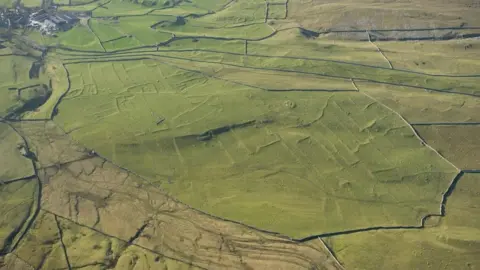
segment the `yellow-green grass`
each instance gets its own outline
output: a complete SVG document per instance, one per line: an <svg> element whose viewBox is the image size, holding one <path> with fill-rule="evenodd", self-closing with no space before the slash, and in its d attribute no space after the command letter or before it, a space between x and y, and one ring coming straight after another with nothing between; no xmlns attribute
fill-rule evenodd
<svg viewBox="0 0 480 270"><path fill-rule="evenodd" d="M30 40L38 44L38 45L45 46L50 44L51 37L49 36L43 35L38 31L34 29L25 29L23 33L23 35L29 39Z"/></svg>
<svg viewBox="0 0 480 270"><path fill-rule="evenodd" d="M174 69L152 61L136 62L68 65L71 74L79 74L72 78L72 90L60 105L60 113L55 119L77 140L118 163L154 180L176 197L189 204L213 214L299 238L318 233L361 228L378 225L418 225L425 214L437 212L442 193L457 172L432 151L422 145L407 125L396 115L360 93L288 93L268 92L204 77L199 74ZM194 136L210 129L251 120L273 120L271 124L258 124L221 134L207 142L198 141ZM140 81L154 83L141 86ZM175 180L168 184L168 175ZM162 117L166 121L156 124ZM350 214L353 207L356 215Z"/></svg>
<svg viewBox="0 0 480 270"><path fill-rule="evenodd" d="M405 42L377 42L377 44L391 62L394 68L399 69L405 69L414 70L420 72L438 74L471 74L480 75L480 65L478 61L480 57L480 42L475 39L465 39L463 40L441 41Z"/></svg>
<svg viewBox="0 0 480 270"><path fill-rule="evenodd" d="M480 116L477 109L480 108L480 99L474 97L452 94L448 94L432 92L428 92L421 89L415 89L411 88L368 83L360 81L355 82L361 92L365 92L399 113L412 123L431 122L480 122Z"/></svg>
<svg viewBox="0 0 480 270"><path fill-rule="evenodd" d="M59 5L58 10L66 11L81 12L91 11L104 8L104 7L101 6L109 2L109 0L99 0L99 1L88 4L82 5L62 6L60 6Z"/></svg>
<svg viewBox="0 0 480 270"><path fill-rule="evenodd" d="M145 44L144 44L134 37L133 36L131 37L127 37L103 43L103 47L105 48L107 52L112 51L123 50L128 49L145 46Z"/></svg>
<svg viewBox="0 0 480 270"><path fill-rule="evenodd" d="M151 13L149 14L154 15L162 15L181 16L185 16L193 14L204 14L208 12L207 10L197 7L198 6L188 5L187 3L183 3L181 4L171 8L161 9L155 10Z"/></svg>
<svg viewBox="0 0 480 270"><path fill-rule="evenodd" d="M16 243L25 228L29 218L34 212L35 200L38 181L30 179L31 180L20 180L6 184L2 183L0 186L0 233L0 247L3 252L11 249Z"/></svg>
<svg viewBox="0 0 480 270"><path fill-rule="evenodd" d="M393 29L427 28L450 27L457 27L464 23L469 26L478 26L478 15L476 15L475 8L468 7L475 2L471 0L456 1L454 2L427 0L421 0L417 1L413 4L409 1L392 2L384 0L370 0L354 1L344 0L340 1L330 0L315 1L303 0L289 2L289 19L310 29Z"/></svg>
<svg viewBox="0 0 480 270"><path fill-rule="evenodd" d="M38 171L43 185L42 209L60 216L59 220L61 225L68 220L85 227L91 228L124 243L129 241L138 247L150 250L156 262L151 269L161 269L162 262L175 265L166 258L182 261L194 266L211 269L241 269L250 267L254 269L291 270L315 267L322 269L340 269L320 241L312 241L305 243L294 242L286 238L261 232L244 226L208 216L174 200L157 187L131 173L121 169L98 157L69 162L61 166L53 166ZM87 235L86 239L102 239L88 230L83 230L78 234L78 226L62 227L65 242L70 254L70 247L82 246L82 250L90 249L87 241L75 240ZM30 256L36 258L44 253L44 246L55 242L39 237L42 243L35 246L35 242L24 246L39 247L33 253L41 253ZM120 256L118 261L123 267L126 259L135 259L135 254L139 255L141 250L128 249L121 254L127 256L123 260ZM105 253L107 261L113 256L118 257L112 252L108 252L108 240L98 243L97 249L107 249ZM79 256L78 261L86 262L86 258L80 256L77 249L72 252ZM145 261L137 260L138 267L144 266ZM59 136L61 141L68 140L67 135ZM146 255L149 262L151 257L149 251ZM96 252L83 252L87 256ZM237 256L240 249L243 257ZM41 163L45 156L40 156ZM30 242L33 237L26 237ZM72 153L73 149L65 151ZM75 241L76 245L69 245Z"/></svg>
<svg viewBox="0 0 480 270"><path fill-rule="evenodd" d="M87 265L104 264L102 265L113 266L123 251L127 246L126 242L115 238L111 238L92 230L75 224L70 221L62 219L59 219L59 224L63 234L63 243L68 256L69 262L72 268L81 267Z"/></svg>
<svg viewBox="0 0 480 270"><path fill-rule="evenodd" d="M34 223L18 246L15 251L15 255L36 269L64 269L68 268L61 242L59 230L54 215L45 212L41 210Z"/></svg>
<svg viewBox="0 0 480 270"><path fill-rule="evenodd" d="M287 14L286 8L284 3L279 2L273 3L275 2L271 2L269 6L269 10L268 19L272 19L277 20L285 19L285 17Z"/></svg>
<svg viewBox="0 0 480 270"><path fill-rule="evenodd" d="M0 49L0 53L1 57L11 55L12 53L12 48L8 46L7 42L3 41L5 40L0 40L0 44L4 47Z"/></svg>
<svg viewBox="0 0 480 270"><path fill-rule="evenodd" d="M120 18L117 24L113 25L116 30L124 35L129 35L140 42L144 45L154 45L166 41L173 36L169 33L160 32L149 27L159 21L168 21L173 19L176 17L164 16L142 16L140 17L132 17Z"/></svg>
<svg viewBox="0 0 480 270"><path fill-rule="evenodd" d="M283 70L288 72L307 73L329 77L340 77L346 79L352 78L357 79L374 81L378 83L382 83L404 85L440 91L480 95L480 90L477 86L480 81L480 77L462 78L438 77L415 73L374 67L359 65L348 63L334 62L326 60L292 59L277 57L263 57L252 55L246 56L239 54L234 55L226 53L194 51L196 52L167 52L158 53L158 57L172 58L178 60L219 63L269 70Z"/></svg>
<svg viewBox="0 0 480 270"><path fill-rule="evenodd" d="M116 265L116 269L123 270L131 269L132 265L132 261L135 263L133 267L140 269L162 269L187 270L191 270L202 269L197 267L184 263L180 261L170 259L165 257L151 252L145 249L140 248L136 246L128 246L122 253L118 260Z"/></svg>
<svg viewBox="0 0 480 270"><path fill-rule="evenodd" d="M3 256L0 260L2 264L3 268L7 269L16 270L32 269L32 267L27 263L21 259L16 255L12 253L10 253Z"/></svg>
<svg viewBox="0 0 480 270"><path fill-rule="evenodd" d="M105 20L99 19L90 19L89 22L91 28L99 38L102 42L103 42L119 38L125 35L126 34L122 33L115 29L116 21Z"/></svg>
<svg viewBox="0 0 480 270"><path fill-rule="evenodd" d="M54 4L63 5L61 6L65 5L69 5L70 1L71 0L54 0L53 2Z"/></svg>
<svg viewBox="0 0 480 270"><path fill-rule="evenodd" d="M2 153L0 157L0 183L10 180L28 177L34 175L34 169L33 171L32 161L22 155L20 146L23 145L23 141L19 135L11 128L7 124L0 122L0 153Z"/></svg>
<svg viewBox="0 0 480 270"><path fill-rule="evenodd" d="M140 15L145 14L153 10L151 9L153 8L133 3L132 1L124 0L113 0L107 3L102 7L98 8L93 11L93 17L113 17L117 16L136 15Z"/></svg>
<svg viewBox="0 0 480 270"><path fill-rule="evenodd" d="M127 242L115 238L111 238L88 228L77 225L67 220L60 219L60 226L63 232L63 241L65 245L71 267L82 267L86 265L98 265L115 266L115 269L121 270L134 269L176 269L180 270L185 269L198 269L197 267L164 257L137 246L128 246Z"/></svg>
<svg viewBox="0 0 480 270"><path fill-rule="evenodd" d="M67 72L65 68L62 63L57 60L53 58L46 61L46 72L50 80L52 92L48 100L38 108L34 111L30 111L23 114L22 119L50 119L54 113L55 107L64 93L68 90L69 86Z"/></svg>
<svg viewBox="0 0 480 270"><path fill-rule="evenodd" d="M42 5L42 1L40 0L21 0L21 4L22 4L26 7L40 7Z"/></svg>
<svg viewBox="0 0 480 270"><path fill-rule="evenodd" d="M439 151L440 155L441 154L458 167L462 169L480 169L480 125L469 126L467 125L462 125L448 126L436 125L434 126L415 126L415 128L426 142Z"/></svg>
<svg viewBox="0 0 480 270"><path fill-rule="evenodd" d="M281 30L274 36L266 40L249 42L248 46L250 54L270 55L281 56L299 57L316 58L320 58L352 62L383 67L388 68L388 64L382 56L369 44L365 42L352 41L330 40L321 38L313 39L309 39L302 35L298 29Z"/></svg>
<svg viewBox="0 0 480 270"><path fill-rule="evenodd" d="M92 2L92 0L71 0L71 4L74 5L84 5L88 3ZM96 0L98 1L97 3L101 1Z"/></svg>
<svg viewBox="0 0 480 270"><path fill-rule="evenodd" d="M77 145L68 138L60 128L51 121L20 121L12 124L19 133L26 138L31 152L35 153L36 159L36 165L37 169L55 166L86 158L88 154L86 149Z"/></svg>
<svg viewBox="0 0 480 270"><path fill-rule="evenodd" d="M58 38L51 38L49 41L51 45L58 45L67 47L72 49L92 51L104 51L99 41L93 32L89 30L87 26L79 24L75 26L71 30L64 32L58 32Z"/></svg>
<svg viewBox="0 0 480 270"><path fill-rule="evenodd" d="M29 79L29 71L34 59L23 56L10 55L8 56L0 56L0 66L2 67L0 70L0 116L4 116L23 105L22 96L18 97L18 92L16 89L46 82L42 69L39 70L39 79Z"/></svg>
<svg viewBox="0 0 480 270"><path fill-rule="evenodd" d="M258 39L266 37L272 34L273 29L265 24L251 24L239 25L236 27L229 27L209 28L210 24L204 24L198 23L192 19L186 22L188 23L184 25L179 25L169 24L171 25L158 26L157 29L165 32L178 34L180 36L196 36L200 37L202 36L217 37L226 38L249 39Z"/></svg>
<svg viewBox="0 0 480 270"><path fill-rule="evenodd" d="M195 63L180 61L170 60L166 62L174 66L188 70L200 72L206 75L241 84L244 84L266 90L285 90L326 91L357 91L350 79L341 79L321 77L305 74L295 74L282 72L255 70L239 67L234 67L217 64L208 64L199 62Z"/></svg>
<svg viewBox="0 0 480 270"><path fill-rule="evenodd" d="M478 194L480 191L478 183L480 179L479 174L465 174L459 181L454 191L447 201L446 210L446 217L442 218L436 226L430 226L421 230L402 230L365 232L333 237L325 239L340 261L346 269L403 269L477 269L480 265L480 259L478 255L480 251L480 227L479 208L480 202Z"/></svg>
<svg viewBox="0 0 480 270"><path fill-rule="evenodd" d="M433 76L426 74L404 71L390 69L328 60L298 59L294 59L279 57L271 57L250 55L246 56L240 53L232 54L215 51L176 51L170 52L166 50L156 54L160 58L180 60L195 62L219 63L250 68L257 70L261 69L268 70L281 70L292 73L314 74L319 76L332 77L340 77L344 79L352 78L360 81L365 80L373 81L380 85L384 83L392 85L411 86L417 89L426 89L433 92L447 92L472 95L480 95L480 90L477 86L480 81L480 77L457 77ZM153 53L148 51L146 56L140 53L133 52L130 54L123 54L124 57L150 57ZM91 60L98 60L98 57L92 57Z"/></svg>
<svg viewBox="0 0 480 270"><path fill-rule="evenodd" d="M193 39L178 39L168 44L168 46L163 46L159 47L159 51L182 50L208 50L225 52L234 53L244 53L245 45L244 41L237 40L229 41L223 41L208 39Z"/></svg>
<svg viewBox="0 0 480 270"><path fill-rule="evenodd" d="M183 38L181 39L177 39L165 45L158 47L158 51L213 51L243 54L245 50L245 42L240 40L222 41L210 39L196 38ZM103 45L108 51L130 48L127 52L118 53L113 57L134 57L143 53L149 54L157 51L157 48L142 48L134 49L134 47L139 47L145 45L133 37L127 37L112 41L104 42ZM56 50L63 59L85 59L95 57L96 59L99 55L96 55L85 53L80 54L77 52L68 51L60 49Z"/></svg>
<svg viewBox="0 0 480 270"><path fill-rule="evenodd" d="M212 11L218 11L223 8L229 3L231 4L236 4L234 3L230 3L232 1L228 0L190 0L191 4L196 7ZM257 1L259 0L254 0Z"/></svg>
<svg viewBox="0 0 480 270"><path fill-rule="evenodd" d="M219 28L226 27L234 25L238 25L256 23L263 23L265 16L265 1L257 0L251 1L243 1L235 2L231 5L221 11L203 17L195 20L192 20L194 25L200 24L203 25L209 25L210 27Z"/></svg>
<svg viewBox="0 0 480 270"><path fill-rule="evenodd" d="M0 6L1 6L9 8L13 8L15 1L11 0L0 0Z"/></svg>

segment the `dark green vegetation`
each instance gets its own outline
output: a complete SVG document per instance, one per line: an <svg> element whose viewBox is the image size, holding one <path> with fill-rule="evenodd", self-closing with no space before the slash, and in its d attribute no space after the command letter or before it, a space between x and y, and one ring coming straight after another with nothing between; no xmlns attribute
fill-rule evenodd
<svg viewBox="0 0 480 270"><path fill-rule="evenodd" d="M478 191L480 119L480 42L476 38L480 33L475 4L465 0L453 3L427 1L384 3L379 0L353 4L347 1L168 1L58 1L59 9L87 12L71 30L46 37L30 29L13 30L1 50L0 62L9 68L1 70L0 148L5 155L0 160L2 212L3 266L7 269L355 269L474 269L479 267Z"/></svg>

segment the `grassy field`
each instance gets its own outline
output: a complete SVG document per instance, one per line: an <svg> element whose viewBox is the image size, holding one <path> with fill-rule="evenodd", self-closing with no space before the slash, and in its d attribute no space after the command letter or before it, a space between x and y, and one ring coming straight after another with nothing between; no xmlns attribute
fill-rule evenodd
<svg viewBox="0 0 480 270"><path fill-rule="evenodd" d="M0 56L0 65L3 67L0 71L0 117L5 117L12 113L16 113L20 114L35 107L33 104L29 103L34 98L38 88L37 86L46 82L46 77L41 67L39 70L39 78L30 78L29 71L34 61L35 60L25 56L8 55L4 56Z"/></svg>
<svg viewBox="0 0 480 270"><path fill-rule="evenodd" d="M63 5L58 7L58 10L65 11L81 12L92 11L92 12L97 9L102 9L105 4L109 3L109 0L100 0L88 4L80 5L73 5L69 6L67 5L63 6ZM71 1L74 2L76 1Z"/></svg>
<svg viewBox="0 0 480 270"><path fill-rule="evenodd" d="M20 147L24 144L20 136L12 129L6 124L0 122L0 151L2 154L0 158L2 166L0 168L0 182L32 176L34 173L31 160L23 156L22 156Z"/></svg>
<svg viewBox="0 0 480 270"><path fill-rule="evenodd" d="M480 220L478 216L478 207L480 203L478 195L480 191L478 184L480 178L478 174L465 174L458 183L455 191L449 199L446 208L447 216L435 222L433 220L429 227L423 230L397 231L376 231L333 237L325 239L329 246L335 253L346 269L475 269L480 267L480 260L477 255L480 251L480 241L479 237Z"/></svg>
<svg viewBox="0 0 480 270"><path fill-rule="evenodd" d="M98 19L91 19L89 22L92 30L99 38L102 42L104 42L120 38L121 37L125 36L126 33L124 33L116 29L115 28L115 23L118 23L118 21L113 21Z"/></svg>
<svg viewBox="0 0 480 270"><path fill-rule="evenodd" d="M335 29L341 30L346 29L397 29L420 28L457 27L463 24L470 26L478 26L478 19L476 15L475 8L471 8L474 1L466 0L451 2L445 1L423 0L418 0L413 3L410 1L398 1L372 0L352 1L344 0L340 1L328 0L314 1L301 0L289 2L289 20L308 28L320 30ZM322 13L322 17L317 15Z"/></svg>
<svg viewBox="0 0 480 270"><path fill-rule="evenodd" d="M480 41L473 39L458 40L439 42L383 42L377 43L395 68L413 70L435 74L473 74L480 69L479 64L477 60L480 56Z"/></svg>
<svg viewBox="0 0 480 270"><path fill-rule="evenodd" d="M0 269L196 269L476 269L479 265L478 210L477 187L479 164L480 109L479 44L476 38L479 25L476 2L464 0L454 2L426 0L406 1L361 0L354 1L172 0L150 1L105 0L89 3L72 0L72 6L59 6L61 10L92 11L92 17L82 18L72 29L44 37L34 29L14 30L11 37L3 30L0 52L0 67L0 118L0 172L3 225L0 234L8 255L0 257ZM31 46L32 41L47 48L44 52ZM23 136L31 152L25 153ZM450 40L427 40L436 37Z"/></svg>
<svg viewBox="0 0 480 270"><path fill-rule="evenodd" d="M72 88L59 107L60 112L56 119L73 137L120 164L149 177L181 200L211 213L299 238L324 231L356 229L375 225L416 225L423 215L437 211L439 196L454 176L454 169L421 144L402 120L379 104L359 93L268 92L160 64L153 61L67 65L70 72L80 76L71 78ZM256 121L254 125L224 133L204 142L195 139L196 135L224 126L249 122ZM362 220L347 214L354 203L362 213ZM406 191L392 196L391 189ZM420 208L417 200L420 195L424 203ZM155 124L161 117L166 120L160 125ZM155 82L153 74L163 74ZM323 215L333 215L329 220L322 219ZM386 205L375 204L375 200L384 201ZM292 197L303 199L293 204ZM112 78L112 81L103 81L98 78ZM239 207L247 211L230 211ZM380 210L384 215L371 215ZM168 184L168 176L176 180ZM153 84L140 84L151 80ZM411 160L425 161L420 163Z"/></svg>
<svg viewBox="0 0 480 270"><path fill-rule="evenodd" d="M50 119L53 115L57 104L62 96L68 91L69 87L67 72L65 68L62 63L54 59L49 59L45 65L46 69L46 75L50 78L51 94L46 102L39 107L35 110L24 113L23 118L32 120L33 119Z"/></svg>
<svg viewBox="0 0 480 270"><path fill-rule="evenodd" d="M33 214L36 194L38 184L37 181L29 179L30 180L22 180L13 182L6 184L2 183L0 187L0 201L1 205L0 210L0 247L3 252L7 251L15 245L23 231L24 231L29 217Z"/></svg>
<svg viewBox="0 0 480 270"><path fill-rule="evenodd" d="M415 128L424 139L428 143L438 150L444 156L458 167L466 170L471 169L478 169L480 162L480 142L477 135L480 134L480 125L468 126L457 125L455 126L439 126L414 126Z"/></svg>
<svg viewBox="0 0 480 270"><path fill-rule="evenodd" d="M192 24L206 25L210 25L211 27L220 28L238 25L246 24L259 23L263 23L265 18L265 2L257 0L253 0L249 1L242 1L237 4L231 5L225 9L224 9L209 16L205 16L196 20L192 20Z"/></svg>
<svg viewBox="0 0 480 270"><path fill-rule="evenodd" d="M305 269L309 267L316 267L322 269L340 269L320 240L307 243L297 243L281 237L256 231L247 227L208 216L177 202L155 186L136 176L98 157L84 157L80 159L76 154L78 147L66 134L61 134L52 122L43 123L47 131L42 137L38 136L41 123L18 123L20 132L34 145L43 145L43 147L34 147L35 151L42 152L49 148L55 149L64 156L37 154L40 164L44 165L39 174L43 188L40 214L14 253L16 257L6 259L7 265L16 263L15 258L19 258L36 269L64 268L68 257L68 263L72 268L87 265L95 265L100 268L116 265L116 269L196 269L196 267L214 269L242 269L250 267L256 269ZM48 166L56 156L54 163L64 165Z"/></svg>
<svg viewBox="0 0 480 270"><path fill-rule="evenodd" d="M367 93L386 105L398 112L406 118L410 123L435 122L476 122L480 121L480 116L477 112L480 105L480 99L469 97L470 96L452 95L432 92L406 87L391 86L368 83L357 81L356 83L359 89Z"/></svg>
<svg viewBox="0 0 480 270"><path fill-rule="evenodd" d="M286 5L285 2L273 2L269 1L269 8L268 19L279 20L286 19L288 15L288 13L286 9Z"/></svg>
<svg viewBox="0 0 480 270"><path fill-rule="evenodd" d="M89 157L87 151L84 147L80 147L69 139L59 127L50 121L36 121L34 122L19 122L12 124L20 134L26 138L31 151L34 152L37 158L36 163L36 168L46 168L63 164Z"/></svg>
<svg viewBox="0 0 480 270"><path fill-rule="evenodd" d="M100 17L104 16L109 17L117 16L134 15L141 15L153 10L151 9L153 8L135 4L131 1L116 0L112 0L105 5L101 8L97 8L93 13L93 17Z"/></svg>

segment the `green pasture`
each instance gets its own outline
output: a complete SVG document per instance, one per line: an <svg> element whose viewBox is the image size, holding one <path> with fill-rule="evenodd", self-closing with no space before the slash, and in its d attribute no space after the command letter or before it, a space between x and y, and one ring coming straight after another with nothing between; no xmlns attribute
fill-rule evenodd
<svg viewBox="0 0 480 270"><path fill-rule="evenodd" d="M245 42L240 40L226 41L220 41L212 39L202 39L189 38L185 39L177 39L167 45L169 46L163 46L159 47L159 51L174 51L181 50L185 51L192 50L199 50L197 51L207 50L224 52L233 53L244 53L245 47Z"/></svg>
<svg viewBox="0 0 480 270"><path fill-rule="evenodd" d="M452 2L434 2L427 0L417 0L414 5L410 2L389 2L377 0L369 0L359 3L346 0L326 0L319 4L315 1L303 0L289 2L289 20L300 24L309 29L323 30L332 29L400 29L423 28L457 27L464 23L468 25L478 25L478 16L473 8L471 8L472 1L468 0L464 0Z"/></svg>
<svg viewBox="0 0 480 270"><path fill-rule="evenodd" d="M98 36L101 41L103 42L119 38L125 35L125 33L119 32L119 31L115 29L115 25L119 22L117 21L106 20L98 19L91 19L89 22L90 27L94 33Z"/></svg>
<svg viewBox="0 0 480 270"><path fill-rule="evenodd" d="M53 3L59 5L64 6L68 6L70 4L70 0L54 0Z"/></svg>
<svg viewBox="0 0 480 270"><path fill-rule="evenodd" d="M34 97L34 93L36 88L35 85L42 84L46 82L43 69L40 67L39 74L39 78L34 78L30 79L29 75L29 71L34 60L34 59L24 56L8 55L6 56L0 56L0 64L2 67L0 70L0 117L8 115L10 113L21 110L30 99Z"/></svg>
<svg viewBox="0 0 480 270"><path fill-rule="evenodd" d="M121 253L127 246L125 242L114 238L109 238L88 228L82 227L69 221L64 220L60 220L60 226L63 232L63 242L66 248L66 251L69 257L69 262L72 267L79 267L90 264L112 264L120 257ZM88 256L86 256L86 251L88 251Z"/></svg>
<svg viewBox="0 0 480 270"><path fill-rule="evenodd" d="M477 75L480 68L478 60L480 56L480 42L475 39L459 39L461 40L443 41L407 42L377 42L377 44L384 52L387 58L391 61L394 68L401 69L406 69L435 74L456 74L461 75L468 74Z"/></svg>
<svg viewBox="0 0 480 270"><path fill-rule="evenodd" d="M50 96L47 101L35 110L26 112L23 116L24 119L49 119L53 116L55 108L60 99L69 88L69 84L68 79L67 72L65 68L62 63L57 61L53 59L48 59L46 66L46 72L50 80L52 91Z"/></svg>
<svg viewBox="0 0 480 270"><path fill-rule="evenodd" d="M187 36L202 37L200 36L215 37L238 39L260 39L272 34L273 29L266 25L262 23L256 24L245 24L232 27L209 27L209 24L202 24L193 20L187 20L187 23L184 25L169 24L161 25L156 27L157 30L176 34L180 36Z"/></svg>
<svg viewBox="0 0 480 270"><path fill-rule="evenodd" d="M449 94L434 92L429 92L422 89L374 84L361 81L355 81L360 91L365 92L387 106L398 112L407 119L410 123L435 122L480 122L480 115L477 113L480 106L480 99L468 96Z"/></svg>
<svg viewBox="0 0 480 270"><path fill-rule="evenodd" d="M478 174L465 174L459 181L455 190L447 201L446 210L447 216L440 219L432 218L428 227L421 230L401 230L365 232L327 238L326 242L346 269L444 269L477 269L480 265L480 259L477 255L480 251L480 220L478 207L480 203L478 195L480 191L478 184L480 178Z"/></svg>
<svg viewBox="0 0 480 270"><path fill-rule="evenodd" d="M451 162L461 169L469 169L474 170L480 168L480 140L478 139L480 136L480 126L476 125L470 126L464 126L460 125L448 126L437 125L435 126L415 126L415 128L426 142L436 149Z"/></svg>
<svg viewBox="0 0 480 270"><path fill-rule="evenodd" d="M230 6L220 11L210 15L204 16L198 19L194 20L193 24L208 25L211 27L219 28L245 24L263 23L265 18L265 1L254 0L252 1L241 1Z"/></svg>
<svg viewBox="0 0 480 270"><path fill-rule="evenodd" d="M13 7L14 3L16 2L12 0L1 0L0 2L0 6L9 7Z"/></svg>
<svg viewBox="0 0 480 270"><path fill-rule="evenodd" d="M115 268L121 270L134 268L139 269L153 269L154 266L157 269L179 269L177 270L198 269L195 267L179 261L167 258L162 258L158 255L138 246L128 246L126 241L123 241L116 238L110 238L102 234L81 226L69 221L61 220L60 222L64 237L63 239L69 259L71 267L81 267L85 265L98 264L112 265L115 264ZM84 252L88 250L88 253Z"/></svg>
<svg viewBox="0 0 480 270"><path fill-rule="evenodd" d="M288 73L276 71L268 71L256 70L240 67L235 67L218 64L208 64L200 62L195 63L171 60L165 61L175 67L184 68L184 69L202 73L206 76L212 77L239 84L244 84L264 90L288 90L323 91L327 90L336 91L356 91L356 89L350 80L315 76L314 75L302 74Z"/></svg>
<svg viewBox="0 0 480 270"><path fill-rule="evenodd" d="M40 0L21 0L21 3L26 7L40 7L42 3L42 1Z"/></svg>
<svg viewBox="0 0 480 270"><path fill-rule="evenodd" d="M175 17L165 16L150 16L146 17L133 17L121 18L118 23L115 27L120 33L128 35L132 38L137 40L144 45L154 45L158 43L166 41L172 37L172 35L168 33L164 33L151 28L149 27L159 21L170 21L175 19Z"/></svg>
<svg viewBox="0 0 480 270"><path fill-rule="evenodd" d="M381 55L377 52L375 48L366 42L331 40L319 37L314 39L308 38L297 29L287 29L279 31L273 37L260 41L252 41L248 43L249 54L256 55L254 54L264 55L281 56L328 59L334 60L351 62L388 68L388 64Z"/></svg>
<svg viewBox="0 0 480 270"><path fill-rule="evenodd" d="M285 19L285 17L287 14L286 7L285 9L285 4L280 2L275 3L271 2L269 6L269 10L268 19L271 20L280 20Z"/></svg>
<svg viewBox="0 0 480 270"><path fill-rule="evenodd" d="M64 11L81 12L93 11L99 9L105 9L104 5L110 2L108 1L110 0L101 0L90 3L87 4L88 1L85 1L81 0L81 1L86 3L86 4L79 5L75 5L67 6L69 5L63 6L63 5L58 7L58 10ZM72 4L77 1L73 0Z"/></svg>
<svg viewBox="0 0 480 270"><path fill-rule="evenodd" d="M103 0L90 3L86 0L72 0L72 6L59 6L60 10L93 12L92 18L83 18L71 29L48 37L33 29L16 29L0 54L0 115L15 118L9 124L0 122L0 164L1 236L4 247L11 247L24 235L14 254L35 269L67 269L65 252L71 268L160 269L193 269L192 265L225 268L241 265L249 269L280 269L289 265L314 267L322 258L321 241L292 242L209 216L191 209L297 239L334 232L334 236L322 238L346 269L475 269L480 266L478 174L459 173L458 169L479 170L480 103L479 44L474 38L444 41L354 41L352 36L366 38L366 29L374 35L400 37L400 33L374 30L396 28L477 27L478 18L467 0L432 4L426 0L413 4L367 0L362 3L327 0L321 2L302 0L270 3L265 24L265 0L165 0L155 1ZM43 208L29 230L25 231L39 200ZM20 35L48 48L46 55L30 46ZM39 78L29 78L33 62L41 63ZM39 189L36 180L14 180L34 175L33 161L42 185ZM337 29L363 30L358 33L318 34ZM5 258L6 266L14 269L15 259ZM439 31L411 32L417 37ZM439 216L446 193L445 217ZM22 136L26 139L30 152L26 153ZM454 122L458 125L431 125ZM128 174L116 165L134 172ZM181 258L191 266L172 258ZM131 178L135 173L145 178Z"/></svg>
<svg viewBox="0 0 480 270"><path fill-rule="evenodd" d="M75 27L68 31L59 33L57 38L52 38L49 44L56 46L62 46L77 50L96 51L103 51L103 50L99 41L95 35L87 26L80 24L75 26Z"/></svg>
<svg viewBox="0 0 480 270"><path fill-rule="evenodd" d="M12 124L16 130L26 138L30 151L34 153L37 159L36 164L37 169L52 167L74 161L84 159L88 152L85 149L69 139L61 129L51 121L23 121Z"/></svg>
<svg viewBox="0 0 480 270"><path fill-rule="evenodd" d="M2 153L0 158L0 162L3 166L0 166L0 182L27 177L34 175L34 169L33 171L32 161L22 155L20 146L24 144L20 136L11 128L7 124L0 122L0 153Z"/></svg>
<svg viewBox="0 0 480 270"><path fill-rule="evenodd" d="M191 62L215 63L234 66L242 66L254 70L281 71L289 73L309 74L318 76L340 78L347 79L352 78L359 81L366 80L373 81L380 85L389 85L410 86L416 89L426 89L429 91L461 93L479 95L480 91L477 85L480 81L480 77L456 77L434 76L413 72L394 70L372 66L358 65L354 63L350 63L313 59L294 59L279 57L271 57L250 55L234 54L219 52L203 51L196 50L192 51L180 51L164 52L158 53L158 57L167 59L180 60ZM141 57L143 53L138 53L132 52L129 57L137 56ZM121 56L127 56L126 53Z"/></svg>
<svg viewBox="0 0 480 270"><path fill-rule="evenodd" d="M434 90L480 95L480 90L477 86L480 81L479 77L462 78L440 77L436 77L423 74L414 73L381 68L370 66L365 66L352 64L318 60L278 58L270 57L249 56L244 59L240 54L236 56L217 53L215 54L203 52L190 53L186 52L183 53L173 52L164 54L166 58L170 56L187 61L205 61L212 55L216 56L219 60L213 61L218 63L238 65L243 62L243 66L259 69L282 70L290 72L305 73L315 74L321 76L332 77L352 78L362 80L370 80L382 83L414 86L420 88L430 88Z"/></svg>
<svg viewBox="0 0 480 270"><path fill-rule="evenodd" d="M0 211L0 243L2 251L7 251L13 247L19 239L27 224L30 216L33 215L33 211L35 211L35 203L37 187L37 180L23 180L12 182L7 184L3 183L0 186L0 200L1 204Z"/></svg>
<svg viewBox="0 0 480 270"><path fill-rule="evenodd" d="M136 4L132 1L124 0L112 0L106 4L101 7L94 10L92 16L95 17L108 17L123 16L142 15L152 11L152 7L143 6L143 5Z"/></svg>
<svg viewBox="0 0 480 270"><path fill-rule="evenodd" d="M128 49L144 46L146 46L137 39L133 37L126 37L120 39L103 43L104 48L108 51L114 51Z"/></svg>
<svg viewBox="0 0 480 270"><path fill-rule="evenodd" d="M72 64L67 66L71 74L72 89L59 106L59 115L55 118L73 138L120 164L156 181L164 189L187 204L217 215L299 238L322 232L354 229L378 225L417 225L425 214L438 212L440 197L457 172L432 151L422 145L400 118L374 101L359 93L321 93L267 92L178 69L152 61L136 61L93 64ZM206 131L227 125L243 123L256 120L256 124L220 134L208 141L199 141L196 137ZM175 180L171 183L166 180L170 177Z"/></svg>
<svg viewBox="0 0 480 270"><path fill-rule="evenodd" d="M14 253L19 257L30 265L38 268L42 267L45 269L57 269L68 268L61 242L59 230L54 215L41 211L32 226L18 246Z"/></svg>
<svg viewBox="0 0 480 270"><path fill-rule="evenodd" d="M193 0L189 1L182 1L186 3L191 3L191 5L202 9L213 11L217 11L217 12L222 9L225 8L230 1L228 0ZM255 0L253 1L257 1L259 0ZM248 0L251 1L253 0Z"/></svg>
<svg viewBox="0 0 480 270"><path fill-rule="evenodd" d="M162 9L157 9L150 13L152 15L161 15L180 16L186 16L194 14L207 14L208 10L203 9L193 5L190 5L186 3L181 3L183 4L177 5L174 7Z"/></svg>

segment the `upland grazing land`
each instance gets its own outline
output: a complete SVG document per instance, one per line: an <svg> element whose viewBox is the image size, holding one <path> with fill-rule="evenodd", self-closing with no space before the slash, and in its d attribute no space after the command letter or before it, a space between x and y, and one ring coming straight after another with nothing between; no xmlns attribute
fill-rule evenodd
<svg viewBox="0 0 480 270"><path fill-rule="evenodd" d="M44 8L51 14L58 12L78 17L76 22L48 35L33 27L15 27L0 19L0 270L96 269L138 270L177 269L308 269L435 269L468 270L480 268L479 182L480 178L480 5L474 0L355 1L173 0L88 0L20 1L0 1L0 6L19 10Z"/></svg>
<svg viewBox="0 0 480 270"><path fill-rule="evenodd" d="M11 180L20 179L32 176L35 174L30 160L21 154L21 149L25 147L25 144L21 137L7 124L0 122L0 148L2 155L1 159L2 165L0 168L0 182L7 182Z"/></svg>
<svg viewBox="0 0 480 270"><path fill-rule="evenodd" d="M480 223L478 206L480 205L479 195L480 189L478 185L480 178L478 174L465 174L458 182L454 193L449 199L447 205L447 215L442 218L435 218L428 220L426 228L419 230L408 230L369 232L332 237L325 240L335 253L346 269L472 269L480 267L480 259L477 255L480 251L479 237L480 233L479 229Z"/></svg>
<svg viewBox="0 0 480 270"><path fill-rule="evenodd" d="M476 169L480 163L480 142L478 139L478 135L480 131L480 125L468 125L464 126L460 125L445 125L439 124L430 125L427 123L419 123L414 126L421 136L431 145L458 167L467 170Z"/></svg>

